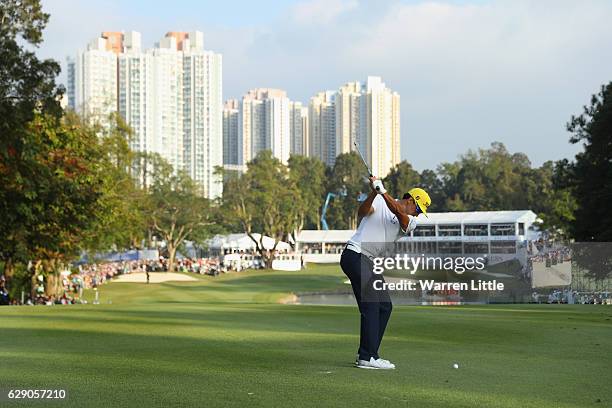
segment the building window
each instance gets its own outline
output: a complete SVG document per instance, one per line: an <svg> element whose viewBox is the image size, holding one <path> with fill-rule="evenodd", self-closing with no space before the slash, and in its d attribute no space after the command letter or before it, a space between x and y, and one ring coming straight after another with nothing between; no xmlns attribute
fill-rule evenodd
<svg viewBox="0 0 612 408"><path fill-rule="evenodd" d="M512 254L516 253L516 245L515 241L491 241L491 254Z"/></svg>
<svg viewBox="0 0 612 408"><path fill-rule="evenodd" d="M460 242L439 242L438 245L438 253L441 254L461 254L462 252L462 243Z"/></svg>
<svg viewBox="0 0 612 408"><path fill-rule="evenodd" d="M469 254L486 254L489 252L488 243L471 243L468 242L464 243L464 253Z"/></svg>
<svg viewBox="0 0 612 408"><path fill-rule="evenodd" d="M519 230L518 235L525 235L525 223L519 223L518 226Z"/></svg>
<svg viewBox="0 0 612 408"><path fill-rule="evenodd" d="M433 226L428 226L422 225L424 226L417 226L413 233L413 236L435 236L435 227Z"/></svg>
<svg viewBox="0 0 612 408"><path fill-rule="evenodd" d="M494 236L514 236L516 233L515 228L515 224L513 223L500 223L498 224L491 224L491 235Z"/></svg>
<svg viewBox="0 0 612 408"><path fill-rule="evenodd" d="M487 236L488 234L488 225L486 224L466 224L468 225L464 225L464 235L467 236Z"/></svg>
<svg viewBox="0 0 612 408"><path fill-rule="evenodd" d="M454 224L452 225L439 225L438 228L438 236L461 236L461 225L459 224Z"/></svg>

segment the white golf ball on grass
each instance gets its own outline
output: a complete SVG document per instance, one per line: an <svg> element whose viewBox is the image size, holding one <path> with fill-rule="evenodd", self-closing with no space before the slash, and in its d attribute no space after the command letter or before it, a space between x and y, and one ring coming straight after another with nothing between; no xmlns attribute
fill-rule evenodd
<svg viewBox="0 0 612 408"><path fill-rule="evenodd" d="M458 363L454 363L453 366L454 369L458 369L459 368L459 364Z"/></svg>

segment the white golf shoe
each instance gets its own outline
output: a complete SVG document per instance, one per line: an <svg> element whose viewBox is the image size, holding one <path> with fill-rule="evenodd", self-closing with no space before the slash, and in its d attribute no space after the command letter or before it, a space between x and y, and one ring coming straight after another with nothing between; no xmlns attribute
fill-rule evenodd
<svg viewBox="0 0 612 408"><path fill-rule="evenodd" d="M381 357L380 361L381 360L387 364L391 365L392 367L390 368L395 369L395 364L390 362L389 360L383 359Z"/></svg>
<svg viewBox="0 0 612 408"><path fill-rule="evenodd" d="M391 365L393 370L395 368L395 364L392 363L388 360L380 358L382 359L379 359L383 361L383 362ZM355 366L359 366L359 363L360 359L358 354L356 355Z"/></svg>
<svg viewBox="0 0 612 408"><path fill-rule="evenodd" d="M358 360L357 367L367 369L395 369L395 365L387 360L381 359L374 359L372 356L369 361L365 360Z"/></svg>

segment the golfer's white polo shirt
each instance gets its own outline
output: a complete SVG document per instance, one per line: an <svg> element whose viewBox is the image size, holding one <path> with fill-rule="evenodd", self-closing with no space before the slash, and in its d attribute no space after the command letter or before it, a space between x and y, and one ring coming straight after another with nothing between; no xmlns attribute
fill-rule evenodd
<svg viewBox="0 0 612 408"><path fill-rule="evenodd" d="M380 243L382 244L396 241L400 236L404 234L397 218L388 207L382 195L378 194L373 201L372 206L373 211L370 215L363 217L356 232L347 243L347 249L369 256L379 256L375 253L371 253L379 246L369 244ZM410 216L410 220L408 228L408 235L416 226L416 217ZM367 248L369 249L362 248L362 243L368 243Z"/></svg>

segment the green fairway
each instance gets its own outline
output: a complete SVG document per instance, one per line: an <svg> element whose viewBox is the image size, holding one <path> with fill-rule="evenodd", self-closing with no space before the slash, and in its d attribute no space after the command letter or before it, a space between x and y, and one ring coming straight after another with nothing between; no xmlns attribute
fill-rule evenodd
<svg viewBox="0 0 612 408"><path fill-rule="evenodd" d="M395 371L360 370L352 367L357 347L359 317L355 306L282 305L277 301L293 292L333 290L344 287L344 276L337 266L312 267L303 272L245 272L215 277L197 277L199 281L157 284L111 283L100 288L100 305L73 305L0 307L0 389L60 388L68 391L66 402L0 402L0 406L59 406L92 407L133 406L152 407L267 406L299 407L360 406L453 407L612 407L612 306L514 305L443 307L395 307L380 354L398 365ZM453 362L459 363L460 369L452 369Z"/></svg>

